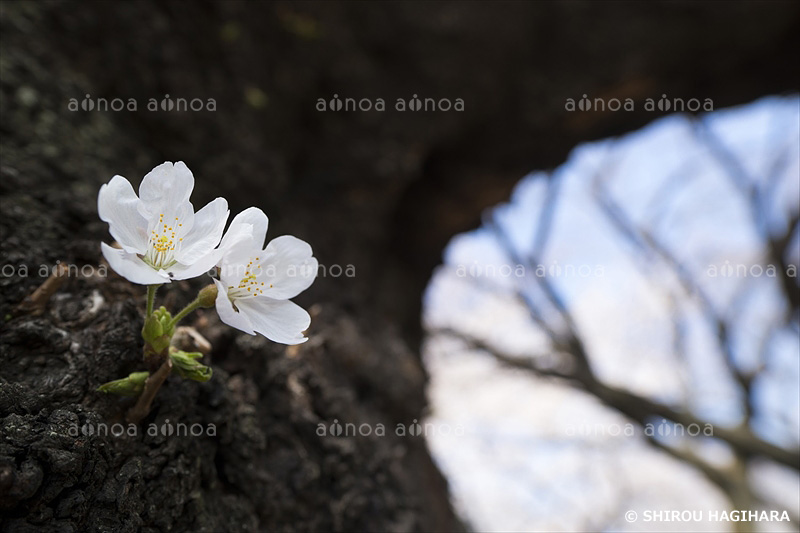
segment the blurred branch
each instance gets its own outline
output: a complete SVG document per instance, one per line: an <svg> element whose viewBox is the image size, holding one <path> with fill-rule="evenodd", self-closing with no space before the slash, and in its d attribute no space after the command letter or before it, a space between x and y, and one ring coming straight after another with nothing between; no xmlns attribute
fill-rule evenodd
<svg viewBox="0 0 800 533"><path fill-rule="evenodd" d="M542 368L534 363L535 357L520 358L502 353L485 342L458 331L446 328L431 331L459 337L470 346L487 352L500 362L510 367L529 372L541 377L553 377L567 380L574 383L593 395L606 405L629 417L644 427L648 419L654 417L661 417L684 426L696 425L702 427L713 426L714 437L724 441L745 457L762 456L800 471L800 453L796 450L787 450L762 440L752 433L747 425L732 429L721 428L699 418L687 411L682 411L642 396L600 382L592 372L583 367L576 371ZM587 360L587 354L573 354L577 361ZM569 345L572 350L581 349L578 341Z"/></svg>
<svg viewBox="0 0 800 533"><path fill-rule="evenodd" d="M686 350L686 329L681 312L679 301L671 291L665 297L669 304L670 310L672 330L672 351L675 358L685 365L687 363ZM688 386L685 379L681 379L684 394L688 397Z"/></svg>
<svg viewBox="0 0 800 533"><path fill-rule="evenodd" d="M725 442L744 457L748 458L758 456L767 458L796 470L800 470L800 453L796 450L787 450L760 439L745 426L734 429L728 429L715 426L686 411L682 411L640 395L602 383L592 374L556 369L542 368L534 362L538 356L531 356L523 358L505 354L481 340L462 332L449 328L433 329L430 334L439 334L453 336L460 339L472 348L484 351L501 363L511 368L529 372L539 377L549 377L562 379L573 383L594 396L603 403L645 427L649 419L657 416L688 427L694 425L702 428L708 426L713 427L714 437Z"/></svg>
<svg viewBox="0 0 800 533"><path fill-rule="evenodd" d="M556 174L550 176L547 182L547 193L544 199L538 222L532 250L531 257L537 259L542 257L551 233L551 229L556 210L562 179L560 175Z"/></svg>
<svg viewBox="0 0 800 533"><path fill-rule="evenodd" d="M741 476L736 476L737 480L734 480L731 472L726 469L722 469L709 464L700 457L689 450L683 449L663 443L653 436L647 435L646 437L650 444L675 458L692 466L705 475L710 481L718 486L727 494L741 491L741 487L742 481Z"/></svg>
<svg viewBox="0 0 800 533"><path fill-rule="evenodd" d="M748 196L751 200L757 196L756 182L751 178L749 174L741 163L709 126L705 121L698 119L694 121L694 127L695 134L709 149L711 153L722 166L728 176L739 191ZM751 215L757 214L752 211Z"/></svg>
<svg viewBox="0 0 800 533"><path fill-rule="evenodd" d="M580 338L576 324L565 304L547 278L536 276L536 281L542 289L545 296L558 312L566 327L566 332L557 332L546 326L545 330L557 350L571 354L577 364L572 372L544 371L529 361L501 355L497 357L497 351L486 345L475 344L477 339L469 339L470 343L485 350L495 356L500 362L544 376L557 377L574 382L606 404L644 426L648 418L658 416L686 426L694 424L703 427L708 424L714 427L714 436L726 442L744 457L763 456L800 471L800 453L778 447L755 436L746 424L734 429L716 427L686 411L681 411L647 398L602 383L593 372L587 350ZM697 295L717 325L718 335L729 344L728 331L724 322L716 313L710 301L698 287L685 267L649 234L636 231L614 203L606 203L617 223L622 224L629 229L629 234L636 235L675 269L687 293ZM536 257L525 259L516 249L501 225L492 220L487 220L486 225L496 236L504 250L514 262L521 264L535 264ZM737 370L736 374L749 387L751 377L740 375ZM552 220L552 215L544 216L539 222ZM728 346L727 351L731 364L732 357Z"/></svg>
<svg viewBox="0 0 800 533"><path fill-rule="evenodd" d="M696 171L697 163L691 160L685 162L667 176L663 181L659 188L654 192L647 208L645 212L650 213L648 220L648 224L653 227L660 223L662 218L668 214L671 205L667 200L672 198L683 187L691 183L691 178Z"/></svg>
<svg viewBox="0 0 800 533"><path fill-rule="evenodd" d="M455 336L471 347L488 353L502 365L541 377L564 380L592 395L605 405L634 421L644 429L655 416L686 427L713 428L713 437L729 445L736 459L730 467L724 468L713 465L688 449L670 446L648 436L653 445L695 468L728 495L732 503L739 508L751 508L755 499L742 468L753 457L763 457L800 472L800 453L796 450L788 450L763 440L752 432L749 423L753 410L752 382L757 372L745 372L736 365L728 319L721 314L687 266L650 232L637 226L611 197L604 186L604 176L601 171L594 181L594 193L600 207L615 229L637 248L652 265L654 259L668 268L683 293L699 304L700 311L716 333L725 362L731 374L744 391L746 420L736 428L717 427L694 415L688 408L680 409L602 382L593 370L588 352L570 310L554 285L546 276L530 275L525 278L539 291L534 297L529 287L519 287L517 293L528 309L533 319L548 337L556 354L570 355L574 365L544 366L545 355L518 357L503 353L482 340L456 330L444 329L431 332ZM539 217L531 251L526 254L517 248L501 223L487 215L484 222L510 260L535 272L547 246L560 195L560 180L554 179L549 186ZM673 313L673 349L677 355L683 355L684 333L675 291L668 291ZM786 250L791 237L791 231L784 241L772 243L773 249ZM552 326L546 312L551 307L560 322L559 327ZM741 172L736 179L739 189L749 182ZM745 297L746 291L741 289L735 298Z"/></svg>
<svg viewBox="0 0 800 533"><path fill-rule="evenodd" d="M767 240L769 249L770 260L778 265L782 289L790 305L790 315L796 314L800 314L800 287L797 282L797 278L790 275L789 270L790 264L787 258L789 247L792 241L794 234L800 232L800 209L788 220L787 231L781 236L775 237L769 236ZM798 265L792 265L797 269Z"/></svg>
<svg viewBox="0 0 800 533"><path fill-rule="evenodd" d="M728 325L717 310L711 300L686 266L648 231L637 227L627 216L622 208L611 198L603 184L602 174L598 174L594 181L593 187L594 195L601 209L621 235L633 241L635 245L649 255L654 255L670 268L687 296L694 299L699 303L705 317L714 328L726 363L732 376L742 388L745 399L746 422L750 420L753 410L751 388L754 374L741 371L736 364Z"/></svg>
<svg viewBox="0 0 800 533"><path fill-rule="evenodd" d="M789 219L785 233L775 237L769 231L767 203L772 199L787 158L784 157L785 151L781 151L773 164L763 189L759 187L758 181L752 178L739 160L706 123L697 120L695 130L697 135L702 138L712 153L727 172L726 173L744 196L750 208L750 214L754 224L767 246L768 261L778 267L783 292L790 306L790 316L800 313L800 289L794 277L789 275L789 263L786 258L788 247L795 232L800 230L800 207Z"/></svg>
<svg viewBox="0 0 800 533"><path fill-rule="evenodd" d="M544 357L544 354L533 355L522 358L502 353L484 341L476 337L468 335L452 328L435 328L428 331L429 335L437 335L453 337L458 339L471 349L483 351L491 355L499 362L510 368L533 373L540 377L556 378L567 380L575 380L574 375L566 370L544 368L534 362Z"/></svg>
<svg viewBox="0 0 800 533"><path fill-rule="evenodd" d="M540 324L556 349L570 354L575 358L576 370L584 380L592 380L594 375L585 349L580 338L576 333L577 327L571 315L562 299L550 282L543 276L534 276L536 282L565 325L566 331L562 332L557 331L542 320ZM505 231L495 220L485 220L485 224L495 235L501 246L513 262L527 266L529 270L536 271L537 257L525 258L516 250ZM542 316L541 312L531 298L522 292L521 296L526 303L537 315ZM547 220L543 218L540 223Z"/></svg>

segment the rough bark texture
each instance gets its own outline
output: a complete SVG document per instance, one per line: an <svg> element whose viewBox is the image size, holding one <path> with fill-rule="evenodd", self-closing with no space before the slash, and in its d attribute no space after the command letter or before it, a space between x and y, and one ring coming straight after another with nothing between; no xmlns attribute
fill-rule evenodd
<svg viewBox="0 0 800 533"><path fill-rule="evenodd" d="M557 164L577 142L631 130L657 117L642 107L647 97L713 98L716 108L799 87L792 61L800 31L797 3L633 3L387 4L152 2L6 2L2 3L0 219L2 266L0 311L0 514L5 531L452 530L461 527L449 507L446 488L420 437L393 437L395 423L409 424L423 416L425 376L418 355L421 293L448 237L476 225L482 209L504 199L524 172ZM143 290L114 275L69 278L41 316L15 315L14 308L42 282L39 265L99 265L99 240L110 240L94 206L99 186L117 172L137 182L146 171L164 160L185 160L197 177L196 207L217 196L227 197L233 212L257 204L271 216L270 236L291 233L310 242L323 265L354 265L356 277L326 275L296 301L314 311L310 343L293 350L221 326L213 312L198 313L193 323L212 343L213 380L203 385L170 377L136 436L84 434L83 428L120 422L131 401L94 393L97 385L141 368ZM584 95L636 99L635 112L567 113L564 100ZM465 100L465 112L395 112L393 102L414 96ZM317 112L317 99L335 96L385 100L386 112ZM171 98L214 98L217 111L186 112L148 111L147 101ZM384 424L387 436L318 436L318 425L334 422ZM138 111L69 111L71 97L81 103L85 97L136 99ZM202 281L177 283L159 295L172 308L190 301ZM147 430L177 423L216 427L214 436L182 437Z"/></svg>

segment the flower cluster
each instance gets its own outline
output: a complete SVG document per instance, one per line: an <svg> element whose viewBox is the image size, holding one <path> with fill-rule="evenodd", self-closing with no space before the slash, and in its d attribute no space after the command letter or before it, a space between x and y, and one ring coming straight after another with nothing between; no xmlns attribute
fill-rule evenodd
<svg viewBox="0 0 800 533"><path fill-rule="evenodd" d="M165 162L144 176L137 196L129 181L118 175L102 186L98 198L99 217L109 224L109 230L119 247L101 243L103 256L117 273L131 282L148 286L147 314L143 331L145 355L174 362L177 373L203 381L210 377L210 371L195 361L198 357L177 350L169 345L175 326L181 318L198 307L215 306L222 322L252 335L259 333L276 343L297 344L307 340L303 333L310 325L310 314L289 300L311 286L316 276L318 264L306 242L291 236L277 237L264 246L269 219L259 208L251 207L238 214L224 232L229 215L227 200L218 197L196 212L189 199L194 186L194 176L183 162ZM208 272L215 273L214 284L205 288L194 302L173 317L164 308L152 309L157 286L202 275ZM127 382L119 380L102 390L114 392L125 389ZM128 388L137 394L142 390L140 375L134 385Z"/></svg>

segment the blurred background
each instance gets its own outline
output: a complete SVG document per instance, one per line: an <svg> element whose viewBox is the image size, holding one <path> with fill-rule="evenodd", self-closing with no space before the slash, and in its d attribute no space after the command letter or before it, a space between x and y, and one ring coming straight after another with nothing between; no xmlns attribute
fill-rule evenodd
<svg viewBox="0 0 800 533"><path fill-rule="evenodd" d="M516 187L510 202L486 211L482 228L453 238L429 286L425 303L425 323L430 333L423 353L431 376L429 442L450 483L459 509L478 530L795 531L800 492L797 464L800 441L800 380L797 265L800 260L800 99L796 97L766 98L747 105L692 118L673 114L627 136L579 146L556 171L530 174ZM711 517L732 510L786 511L785 521L735 523ZM665 518L676 510L687 525Z"/></svg>
<svg viewBox="0 0 800 533"><path fill-rule="evenodd" d="M2 257L0 352L0 482L4 528L370 531L797 530L800 513L797 266L800 261L798 138L800 80L794 64L800 37L800 7L794 2L210 2L3 1L0 5L0 253ZM213 313L199 314L193 325L211 341L214 379L206 384L168 382L148 422L184 420L217 425L217 436L201 439L71 438L69 424L116 420L126 404L94 394L96 386L140 366L141 291L115 276L70 278L42 317L18 315L15 307L45 279L32 273L58 262L99 265L99 241L110 239L96 212L96 190L116 173L134 182L162 161L185 161L196 177L195 206L223 195L234 213L255 204L270 216L270 237L288 233L310 242L323 267L315 285L296 300L313 313L309 342L292 350L222 328ZM785 510L791 522L710 521L709 511ZM660 509L706 513L689 524L645 519ZM164 303L187 303L200 282L175 284ZM347 424L389 427L386 435L319 431ZM423 428L398 436L394 427Z"/></svg>

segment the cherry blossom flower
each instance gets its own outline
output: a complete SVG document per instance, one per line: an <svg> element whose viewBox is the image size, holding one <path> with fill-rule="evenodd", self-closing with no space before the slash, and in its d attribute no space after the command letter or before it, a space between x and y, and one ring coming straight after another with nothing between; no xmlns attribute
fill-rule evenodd
<svg viewBox="0 0 800 533"><path fill-rule="evenodd" d="M117 175L101 187L98 197L98 210L100 218L109 224L109 231L122 249L116 249L104 243L101 244L102 252L111 267L119 274L133 283L152 285L199 276L215 266L222 254L222 250L216 248L220 241L229 213L227 202L224 198L217 198L195 213L189 198L194 186L194 176L183 162L164 162L147 174L140 185L138 198L127 178Z"/></svg>
<svg viewBox="0 0 800 533"><path fill-rule="evenodd" d="M272 240L262 249L268 226L267 216L258 208L250 208L235 216L219 247L224 253L219 265L220 277L215 282L217 287L216 308L222 321L231 326L252 335L257 332L275 342L286 344L298 344L307 341L302 332L310 326L310 316L304 309L289 300L309 287L313 282L317 274L318 263L309 244L292 236L281 236Z"/></svg>

